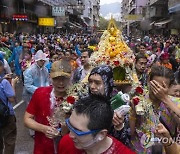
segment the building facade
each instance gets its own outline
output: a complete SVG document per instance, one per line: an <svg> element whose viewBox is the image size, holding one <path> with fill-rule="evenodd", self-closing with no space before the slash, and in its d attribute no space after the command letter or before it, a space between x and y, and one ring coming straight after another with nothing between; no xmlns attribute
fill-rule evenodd
<svg viewBox="0 0 180 154"><path fill-rule="evenodd" d="M100 4L100 0L65 0L67 1L59 0L39 0L42 1L42 2L52 6L52 7L54 6L65 7L65 17L56 17L56 27L62 27L64 24L66 28L73 28L73 27L78 29L87 30L89 29L90 31L96 28L97 27L99 27L99 18Z"/></svg>
<svg viewBox="0 0 180 154"><path fill-rule="evenodd" d="M84 3L83 5L82 0L65 0L67 1L59 0L39 0L42 2L50 6L51 6L51 12L50 16L55 19L55 23L54 28L57 32L61 29L69 30L78 29L83 29L83 22L81 18L81 16L83 13L84 7Z"/></svg>
<svg viewBox="0 0 180 154"><path fill-rule="evenodd" d="M170 16L171 20L170 24L170 28L171 34L175 34L176 35L180 34L180 19L179 21L180 17L180 1L178 0L169 0L168 5L168 9Z"/></svg>
<svg viewBox="0 0 180 154"><path fill-rule="evenodd" d="M125 30L125 34L126 32L128 36L131 35L140 35L140 27L141 21L145 20L144 13L146 7L148 3L148 0L123 0L122 3L122 18L123 26Z"/></svg>
<svg viewBox="0 0 180 154"><path fill-rule="evenodd" d="M180 15L180 1L178 0L123 0L122 3L122 21L127 32L129 26L129 34L133 33L136 35L138 30L143 31L144 35L146 33L158 34L169 35L175 33L173 34L178 34L180 30L180 21L179 23Z"/></svg>
<svg viewBox="0 0 180 154"><path fill-rule="evenodd" d="M99 10L100 12L100 0L84 0L85 10L83 12L82 18L85 22L88 27L93 28L99 27L99 23L100 15Z"/></svg>
<svg viewBox="0 0 180 154"><path fill-rule="evenodd" d="M30 3L32 4L27 3L22 0L12 1L8 1L2 0L4 1L0 1L0 31L3 32L7 32L5 31L11 32L15 32L13 31L20 32L24 31L27 32L33 32L35 29L37 25L37 17L33 10L33 7L34 9L36 3Z"/></svg>
<svg viewBox="0 0 180 154"><path fill-rule="evenodd" d="M82 17L84 13L85 7L84 0L65 0L67 1L61 0L34 0L29 3L30 2L22 0L10 1L12 2L4 0L0 0L0 32L7 32L5 31L12 32L16 31L19 32L33 32L31 33L40 32L40 33L47 32L52 32L56 29L64 28L65 29L84 29L84 27L89 26L93 27L94 26L98 26L99 18L99 5L99 1L93 1L91 6L92 8L91 20L88 25ZM38 20L39 22L39 18L54 18L55 23L54 26L39 25ZM56 6L57 9L65 10L63 15L53 15L53 10Z"/></svg>

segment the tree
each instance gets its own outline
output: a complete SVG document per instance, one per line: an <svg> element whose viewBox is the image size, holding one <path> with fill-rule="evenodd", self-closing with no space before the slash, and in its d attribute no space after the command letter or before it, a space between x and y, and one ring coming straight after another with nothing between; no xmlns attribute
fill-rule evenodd
<svg viewBox="0 0 180 154"><path fill-rule="evenodd" d="M105 17L100 16L100 20L99 27L100 30L106 30L108 26L108 22L110 22L104 18Z"/></svg>

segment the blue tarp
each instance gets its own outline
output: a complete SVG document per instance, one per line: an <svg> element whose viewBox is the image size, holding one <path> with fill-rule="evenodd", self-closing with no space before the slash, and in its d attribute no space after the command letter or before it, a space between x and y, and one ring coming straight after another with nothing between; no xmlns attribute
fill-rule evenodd
<svg viewBox="0 0 180 154"><path fill-rule="evenodd" d="M170 8L169 9L169 13L172 13L180 11L180 4L178 4L174 6Z"/></svg>

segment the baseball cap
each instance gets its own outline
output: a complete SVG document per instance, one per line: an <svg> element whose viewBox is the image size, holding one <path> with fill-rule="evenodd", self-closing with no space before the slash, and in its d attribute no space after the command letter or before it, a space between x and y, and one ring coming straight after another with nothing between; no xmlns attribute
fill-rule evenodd
<svg viewBox="0 0 180 154"><path fill-rule="evenodd" d="M64 76L70 78L71 76L71 67L70 63L64 60L59 60L61 61L56 61L53 63L52 64L50 75L51 78L55 78L60 76Z"/></svg>

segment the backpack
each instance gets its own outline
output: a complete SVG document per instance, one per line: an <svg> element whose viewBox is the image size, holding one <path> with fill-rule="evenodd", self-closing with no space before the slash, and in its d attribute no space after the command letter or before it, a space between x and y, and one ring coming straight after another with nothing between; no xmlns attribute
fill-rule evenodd
<svg viewBox="0 0 180 154"><path fill-rule="evenodd" d="M0 98L0 128L2 128L6 126L8 121L8 118L10 114L10 110L8 106L9 105L6 105ZM3 79L0 79L0 83L1 83ZM8 99L7 100L8 102Z"/></svg>

